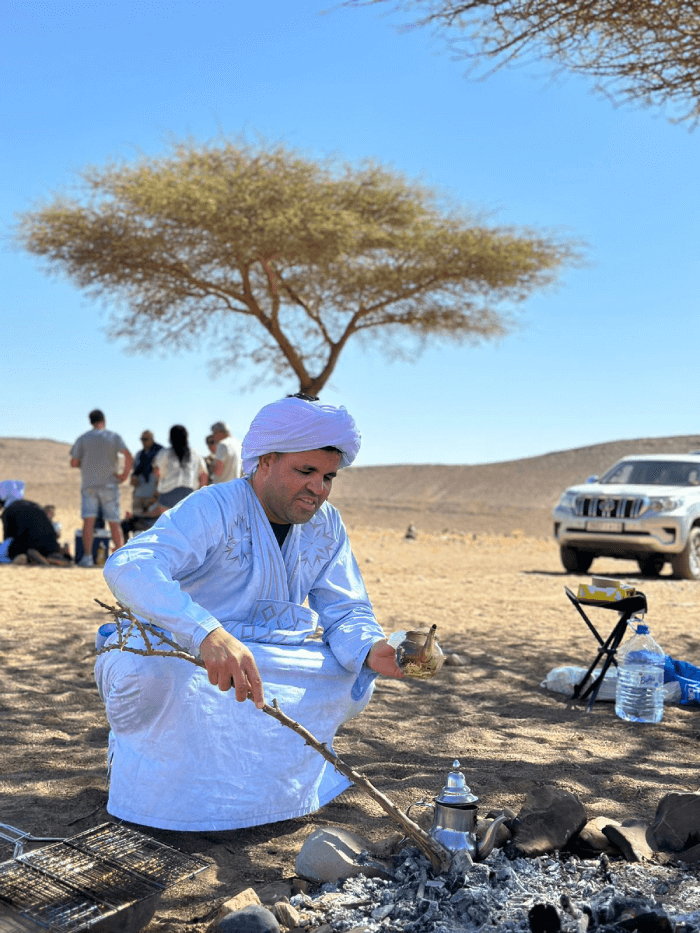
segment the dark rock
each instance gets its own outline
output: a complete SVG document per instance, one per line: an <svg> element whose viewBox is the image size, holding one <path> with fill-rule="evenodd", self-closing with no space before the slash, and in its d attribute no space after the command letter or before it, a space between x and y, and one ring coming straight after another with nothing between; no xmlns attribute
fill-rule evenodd
<svg viewBox="0 0 700 933"><path fill-rule="evenodd" d="M580 833L587 821L586 811L578 799L572 793L550 786L536 787L527 796L524 804L518 815L511 823L512 841L508 848L513 856L534 857L563 848L568 841Z"/></svg>
<svg viewBox="0 0 700 933"><path fill-rule="evenodd" d="M653 835L648 825L643 821L634 821L630 820L617 825L611 823L605 826L602 831L605 836L622 854L628 862L639 862L645 860L650 861L654 856L657 846Z"/></svg>
<svg viewBox="0 0 700 933"><path fill-rule="evenodd" d="M533 904L533 906L528 913L528 920L532 933L558 933L561 929L561 921L557 910L552 904Z"/></svg>
<svg viewBox="0 0 700 933"><path fill-rule="evenodd" d="M251 905L236 911L232 912L219 920L215 928L220 933L280 933L280 926L272 913L265 907L258 905Z"/></svg>
<svg viewBox="0 0 700 933"><path fill-rule="evenodd" d="M668 793L659 802L654 820L650 828L659 849L675 852L681 852L700 843L700 794L688 794Z"/></svg>
<svg viewBox="0 0 700 933"><path fill-rule="evenodd" d="M415 527L413 524L409 524L404 537L408 540L415 540L417 537L417 532Z"/></svg>
<svg viewBox="0 0 700 933"><path fill-rule="evenodd" d="M695 845L690 848L685 850L677 856L679 860L689 864L692 864L700 861L700 845Z"/></svg>

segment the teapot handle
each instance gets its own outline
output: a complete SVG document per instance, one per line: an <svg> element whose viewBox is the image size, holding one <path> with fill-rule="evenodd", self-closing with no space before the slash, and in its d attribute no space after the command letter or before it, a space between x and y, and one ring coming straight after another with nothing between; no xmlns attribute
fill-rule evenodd
<svg viewBox="0 0 700 933"><path fill-rule="evenodd" d="M434 811L435 807L434 803L428 801L424 799L412 803L405 812L406 817L410 818L410 812L412 808L417 807L421 807L429 809Z"/></svg>

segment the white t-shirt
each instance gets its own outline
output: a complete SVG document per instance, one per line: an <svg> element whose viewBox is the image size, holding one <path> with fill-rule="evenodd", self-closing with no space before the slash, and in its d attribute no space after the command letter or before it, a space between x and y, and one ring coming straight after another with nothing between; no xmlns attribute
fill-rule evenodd
<svg viewBox="0 0 700 933"><path fill-rule="evenodd" d="M220 461L224 464L223 473L219 476L214 476L214 482L219 483L223 483L241 477L241 444L234 438L230 436L221 440L216 448L215 461Z"/></svg>
<svg viewBox="0 0 700 933"><path fill-rule="evenodd" d="M190 458L181 466L176 454L172 448L167 448L160 451L155 458L154 466L158 468L160 475L158 481L158 493L163 494L179 487L185 487L194 490L200 488L199 473L207 474L207 469L203 458L194 450L190 448Z"/></svg>

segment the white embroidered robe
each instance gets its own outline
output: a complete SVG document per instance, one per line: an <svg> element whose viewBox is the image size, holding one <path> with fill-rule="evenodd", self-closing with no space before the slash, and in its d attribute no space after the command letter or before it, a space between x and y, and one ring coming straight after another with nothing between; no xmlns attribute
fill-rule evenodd
<svg viewBox="0 0 700 933"><path fill-rule="evenodd" d="M160 518L153 528L136 536L108 560L104 575L115 596L138 615L172 634L179 644L196 654L204 637L219 623L252 650L263 681L266 703L276 698L282 710L330 746L338 726L367 705L375 676L362 665L371 645L385 636L375 618L338 512L327 502L306 525L292 525L281 550L259 501L246 479L240 479L196 491ZM205 670L178 658L146 657L114 651L99 655L94 672L111 727L110 740L111 774L108 811L118 818L158 828L195 831L233 829L297 817L316 810L343 791L350 783L296 734L248 702L237 703L233 690L224 693L209 683ZM323 638L309 639L319 625Z"/></svg>

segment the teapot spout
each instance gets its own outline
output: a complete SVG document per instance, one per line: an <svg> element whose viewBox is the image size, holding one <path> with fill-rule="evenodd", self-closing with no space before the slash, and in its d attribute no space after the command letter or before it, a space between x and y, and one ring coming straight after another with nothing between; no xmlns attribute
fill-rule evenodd
<svg viewBox="0 0 700 933"><path fill-rule="evenodd" d="M476 856L477 861L483 861L490 855L494 847L498 829L509 817L504 813L493 820L488 827L482 839L478 844Z"/></svg>
<svg viewBox="0 0 700 933"><path fill-rule="evenodd" d="M433 624L428 633L424 644L418 656L419 662L424 663L429 660L433 652L436 640L436 635L437 625Z"/></svg>

